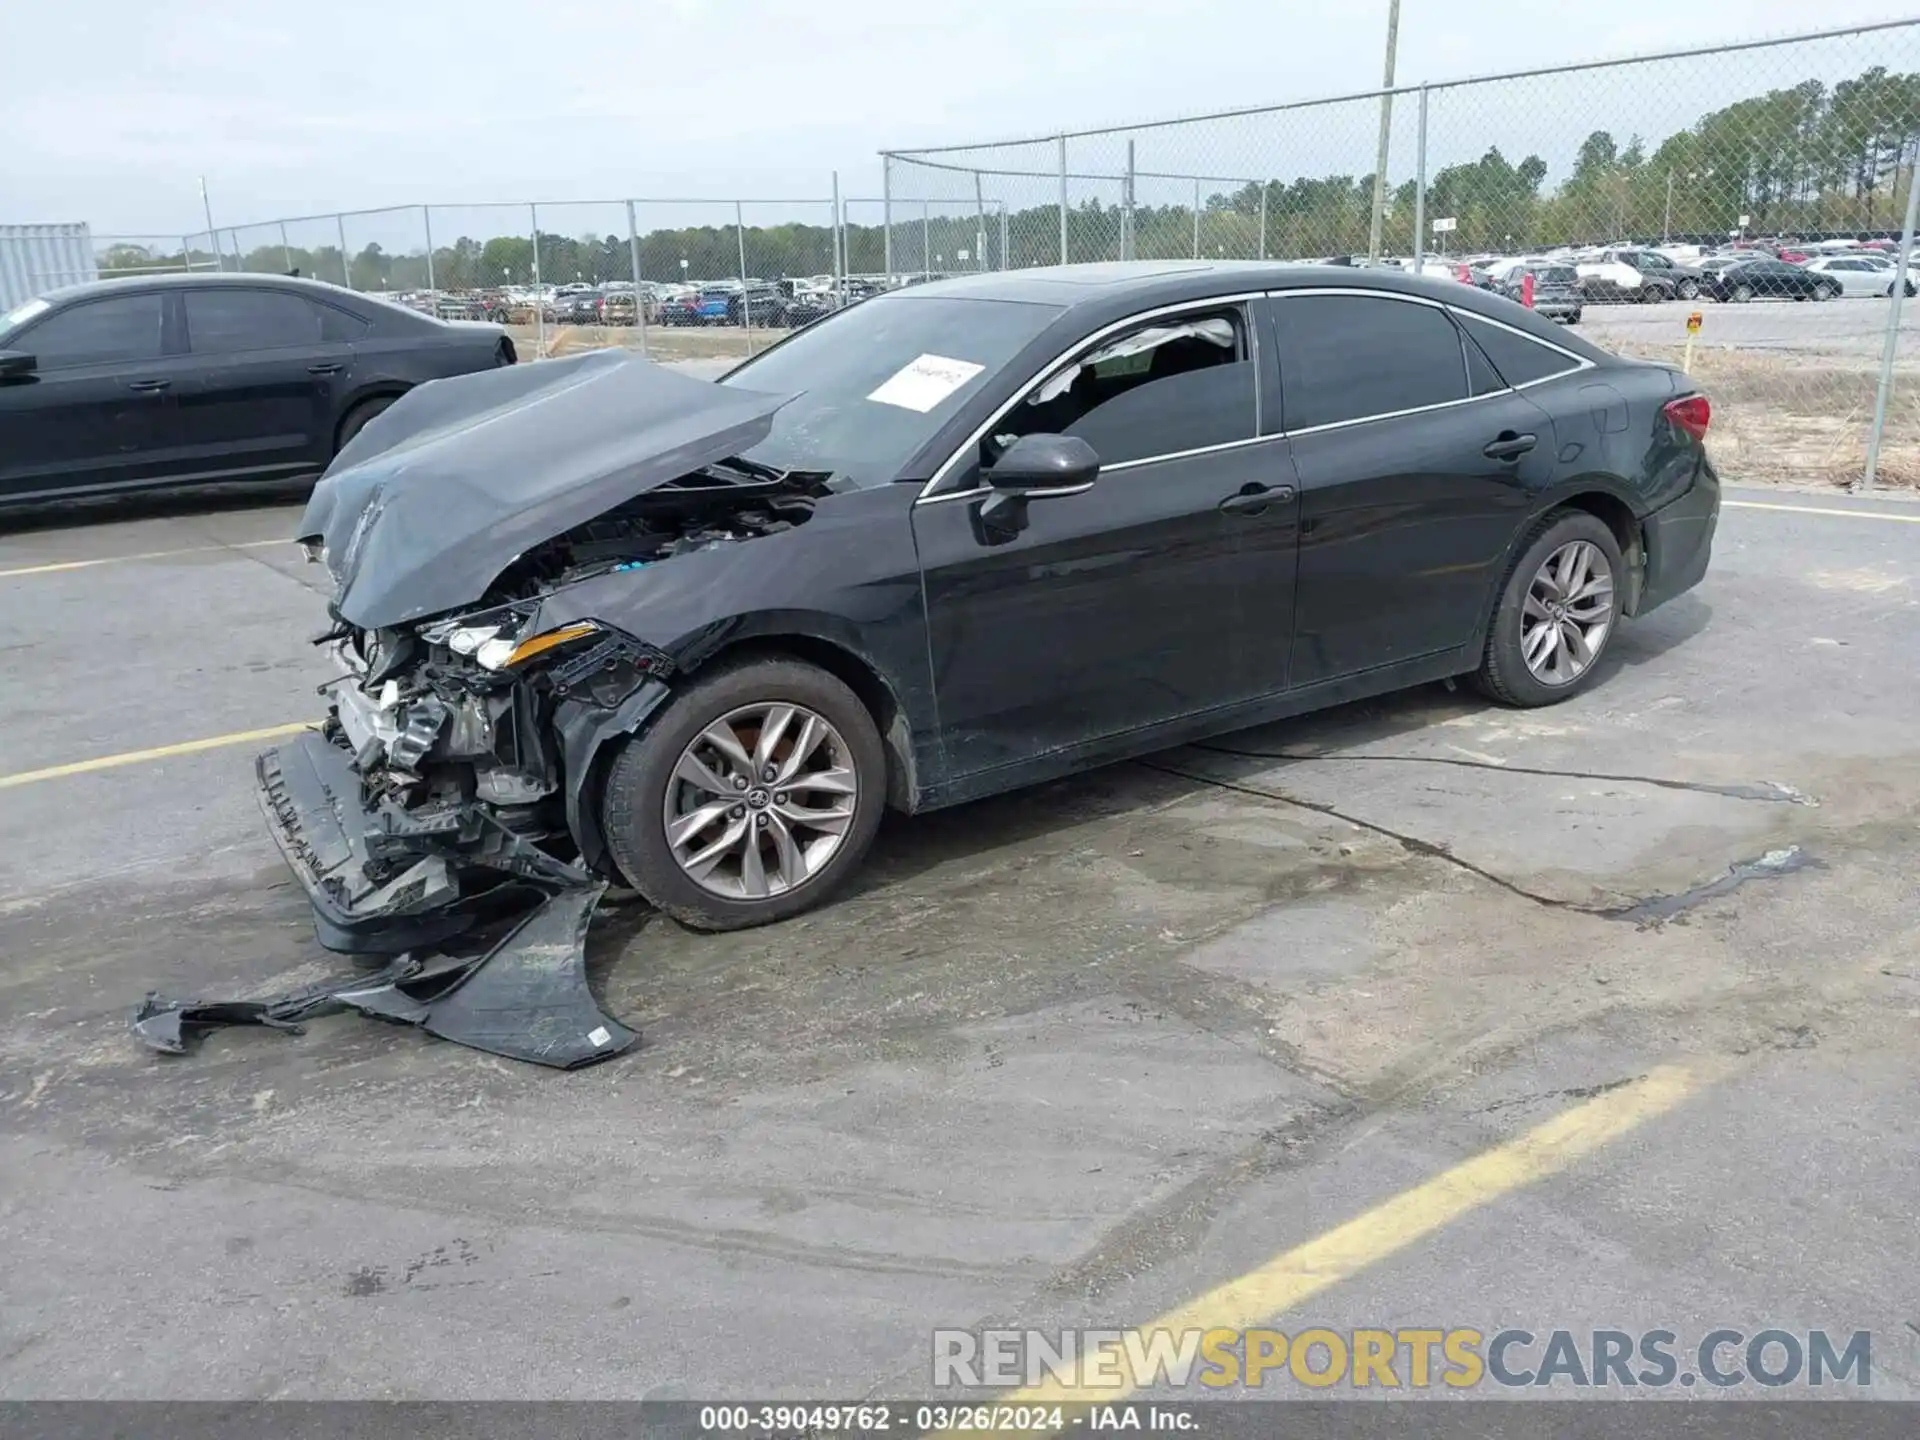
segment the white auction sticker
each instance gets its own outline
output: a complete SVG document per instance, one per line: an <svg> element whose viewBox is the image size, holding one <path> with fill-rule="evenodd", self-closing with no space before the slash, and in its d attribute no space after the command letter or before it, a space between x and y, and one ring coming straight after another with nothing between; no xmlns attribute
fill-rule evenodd
<svg viewBox="0 0 1920 1440"><path fill-rule="evenodd" d="M928 412L984 370L981 364L930 354L922 354L898 371L867 397L871 400L923 413Z"/></svg>
<svg viewBox="0 0 1920 1440"><path fill-rule="evenodd" d="M591 1044L597 1048L602 1047L609 1043L611 1036L610 1032L605 1026L596 1028L588 1033L587 1038Z"/></svg>

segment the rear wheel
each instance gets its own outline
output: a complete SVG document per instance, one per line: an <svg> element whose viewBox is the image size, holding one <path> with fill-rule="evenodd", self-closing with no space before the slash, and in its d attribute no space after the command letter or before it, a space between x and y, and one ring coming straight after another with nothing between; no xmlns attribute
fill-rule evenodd
<svg viewBox="0 0 1920 1440"><path fill-rule="evenodd" d="M1691 279L1684 279L1679 284L1676 292L1679 299L1689 301L1697 299L1700 293L1698 282Z"/></svg>
<svg viewBox="0 0 1920 1440"><path fill-rule="evenodd" d="M1748 303L1754 298L1754 292L1751 286L1744 284L1738 284L1733 289L1729 298L1733 303Z"/></svg>
<svg viewBox="0 0 1920 1440"><path fill-rule="evenodd" d="M349 410L339 426L336 439L335 452L336 456L373 419L390 407L396 397L388 396L372 398L358 402Z"/></svg>
<svg viewBox="0 0 1920 1440"><path fill-rule="evenodd" d="M603 826L613 859L635 889L663 911L700 930L732 930L786 918L821 903L856 871L877 830L886 794L886 756L874 720L856 695L837 678L812 666L784 658L760 658L717 669L691 684L654 723L620 752L608 774L601 798Z"/></svg>
<svg viewBox="0 0 1920 1440"><path fill-rule="evenodd" d="M1475 682L1483 692L1502 703L1529 708L1565 700L1591 683L1618 621L1617 579L1624 573L1618 543L1608 525L1584 511L1558 511L1543 518L1523 547L1503 586Z"/></svg>
<svg viewBox="0 0 1920 1440"><path fill-rule="evenodd" d="M1813 297L1816 301L1827 302L1838 298L1840 291L1837 286L1827 284L1816 287L1813 293Z"/></svg>

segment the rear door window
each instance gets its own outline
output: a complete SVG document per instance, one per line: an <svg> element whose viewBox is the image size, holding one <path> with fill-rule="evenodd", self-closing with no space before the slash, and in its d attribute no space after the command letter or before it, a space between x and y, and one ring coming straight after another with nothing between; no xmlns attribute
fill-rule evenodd
<svg viewBox="0 0 1920 1440"><path fill-rule="evenodd" d="M190 348L194 354L235 353L316 345L322 339L320 309L299 296L275 291L224 288L187 291L184 299Z"/></svg>
<svg viewBox="0 0 1920 1440"><path fill-rule="evenodd" d="M36 356L37 368L44 371L115 362L134 363L161 358L164 353L164 297L156 293L91 300L54 313L16 339L15 346Z"/></svg>
<svg viewBox="0 0 1920 1440"><path fill-rule="evenodd" d="M1443 308L1380 295L1276 295L1272 307L1279 347L1285 429L1295 431L1425 408L1469 399L1469 384L1461 336Z"/></svg>

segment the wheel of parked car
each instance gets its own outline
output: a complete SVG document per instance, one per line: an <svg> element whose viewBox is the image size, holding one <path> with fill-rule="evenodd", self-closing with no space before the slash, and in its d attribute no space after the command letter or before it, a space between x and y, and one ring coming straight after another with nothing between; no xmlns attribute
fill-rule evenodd
<svg viewBox="0 0 1920 1440"><path fill-rule="evenodd" d="M1904 293L1907 298L1914 298L1916 294L1916 284L1912 279L1905 284ZM1894 284L1890 283L1885 294L1889 299L1894 295Z"/></svg>
<svg viewBox="0 0 1920 1440"><path fill-rule="evenodd" d="M1754 296L1754 292L1751 286L1743 283L1735 285L1728 299L1735 303L1746 303L1752 300Z"/></svg>
<svg viewBox="0 0 1920 1440"><path fill-rule="evenodd" d="M360 431L377 416L391 406L395 397L385 396L363 400L350 409L341 422L338 430L335 450L336 454L355 438Z"/></svg>
<svg viewBox="0 0 1920 1440"><path fill-rule="evenodd" d="M1576 309L1568 317L1566 323L1569 325L1576 325L1580 323L1583 311Z"/></svg>
<svg viewBox="0 0 1920 1440"><path fill-rule="evenodd" d="M1616 578L1624 574L1618 543L1608 525L1585 511L1562 510L1545 516L1521 547L1495 610L1476 684L1490 697L1513 706L1540 706L1567 699L1591 682L1618 620Z"/></svg>
<svg viewBox="0 0 1920 1440"><path fill-rule="evenodd" d="M1833 300L1838 298L1841 292L1837 285L1829 284L1820 284L1815 287L1812 293L1812 298L1816 301L1824 302Z"/></svg>
<svg viewBox="0 0 1920 1440"><path fill-rule="evenodd" d="M608 773L602 797L603 827L613 859L633 887L664 912L697 929L730 930L778 920L817 904L857 869L877 830L886 795L886 757L876 724L860 699L838 678L809 664L777 657L758 657L700 674L649 727L622 750Z"/></svg>
<svg viewBox="0 0 1920 1440"><path fill-rule="evenodd" d="M1659 303L1673 299L1673 291L1664 285L1648 283L1642 286L1640 292L1641 303Z"/></svg>
<svg viewBox="0 0 1920 1440"><path fill-rule="evenodd" d="M1700 293L1699 283L1689 278L1681 280L1677 287L1677 297L1682 300L1689 301L1697 299Z"/></svg>

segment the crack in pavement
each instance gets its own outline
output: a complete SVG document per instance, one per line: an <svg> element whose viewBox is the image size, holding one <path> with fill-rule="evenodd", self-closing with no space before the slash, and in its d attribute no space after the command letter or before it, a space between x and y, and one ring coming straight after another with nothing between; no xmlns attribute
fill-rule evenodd
<svg viewBox="0 0 1920 1440"><path fill-rule="evenodd" d="M1334 818L1394 841L1411 853L1441 860L1510 893L1545 907L1643 926L1659 924L1710 899L1727 894L1750 880L1783 876L1806 869L1823 867L1821 862L1796 845L1770 851L1753 859L1735 863L1723 874L1682 891L1642 897L1622 905L1591 905L1542 894L1454 853L1444 842L1429 841L1344 812L1331 803L1307 800L1292 795L1154 761L1139 760L1142 767L1214 787L1304 809Z"/></svg>
<svg viewBox="0 0 1920 1440"><path fill-rule="evenodd" d="M1244 758L1286 760L1296 762L1314 761L1371 762L1444 765L1522 775L1630 783L1737 799L1818 807L1818 801L1804 792L1780 782L1723 785L1651 776L1550 769L1451 757L1434 756L1359 754L1304 754L1241 748L1198 742L1188 748Z"/></svg>

